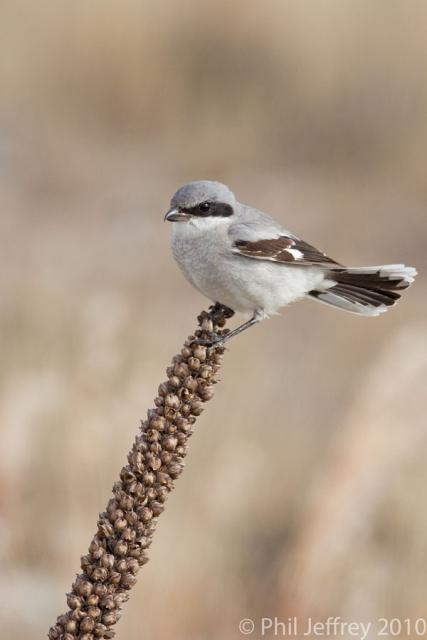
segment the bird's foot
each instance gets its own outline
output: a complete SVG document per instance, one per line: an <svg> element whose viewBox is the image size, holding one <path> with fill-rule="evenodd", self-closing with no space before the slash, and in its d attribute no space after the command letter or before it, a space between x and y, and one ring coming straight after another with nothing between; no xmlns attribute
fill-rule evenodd
<svg viewBox="0 0 427 640"><path fill-rule="evenodd" d="M221 327L225 325L226 320L230 318L234 315L234 311L228 307L217 302L209 308L209 316L214 323Z"/></svg>
<svg viewBox="0 0 427 640"><path fill-rule="evenodd" d="M208 347L223 347L225 340L225 336L219 336L216 334L212 333L210 338L206 339L198 338L192 340L191 344L201 345Z"/></svg>

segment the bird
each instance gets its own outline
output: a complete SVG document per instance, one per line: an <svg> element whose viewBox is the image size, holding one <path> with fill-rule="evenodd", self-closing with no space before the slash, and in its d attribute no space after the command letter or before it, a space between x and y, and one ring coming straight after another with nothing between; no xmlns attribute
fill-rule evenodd
<svg viewBox="0 0 427 640"><path fill-rule="evenodd" d="M178 189L173 196L164 219L172 223L172 253L185 278L216 305L233 312L249 315L249 319L222 337L213 336L211 340L197 341L212 346L219 342L223 343L266 318L279 313L280 309L293 302L306 298L361 316L378 316L399 300L402 291L412 284L417 274L416 268L399 264L349 268L285 229L269 215L253 207L239 202L227 185L215 181L199 180L187 183Z"/></svg>

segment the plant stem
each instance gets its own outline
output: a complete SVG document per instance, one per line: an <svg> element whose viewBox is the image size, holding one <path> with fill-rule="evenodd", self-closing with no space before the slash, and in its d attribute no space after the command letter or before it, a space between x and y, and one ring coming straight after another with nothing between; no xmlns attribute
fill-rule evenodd
<svg viewBox="0 0 427 640"><path fill-rule="evenodd" d="M194 338L209 339L212 335L221 336L227 332L223 328L227 318L233 314L227 308L215 305L198 317L199 329L185 343L180 353L173 358L171 366L167 370L167 380L160 384L153 408L149 410L128 456L128 464L121 469L119 480L115 482L106 510L99 515L97 530L89 546L88 554L81 558L81 572L77 577L67 598L68 611L58 617L56 623L49 631L49 640L91 640L115 637L114 626L120 618L122 605L129 597L129 591L136 582L139 568L148 561L147 550L151 543L157 520L164 509L164 504L183 468L188 445L196 420L203 410L203 403L211 399L224 351L222 344L208 347L193 343Z"/></svg>

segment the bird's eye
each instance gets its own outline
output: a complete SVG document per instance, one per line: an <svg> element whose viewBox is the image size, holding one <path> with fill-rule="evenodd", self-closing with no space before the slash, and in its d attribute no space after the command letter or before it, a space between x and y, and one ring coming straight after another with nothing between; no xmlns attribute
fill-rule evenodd
<svg viewBox="0 0 427 640"><path fill-rule="evenodd" d="M211 206L211 203L209 202L202 202L199 206L200 211L204 212L204 213L208 212Z"/></svg>

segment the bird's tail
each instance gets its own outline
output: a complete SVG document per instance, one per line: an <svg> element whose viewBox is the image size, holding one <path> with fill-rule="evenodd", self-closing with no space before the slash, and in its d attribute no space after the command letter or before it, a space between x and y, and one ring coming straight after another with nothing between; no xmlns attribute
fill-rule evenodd
<svg viewBox="0 0 427 640"><path fill-rule="evenodd" d="M309 296L319 301L346 311L365 316L375 316L386 311L389 306L393 306L401 296L400 292L410 286L414 281L417 272L415 268L400 264L379 266L352 268L344 268L331 269L327 274L327 280L325 280L325 287L319 287L309 292Z"/></svg>

